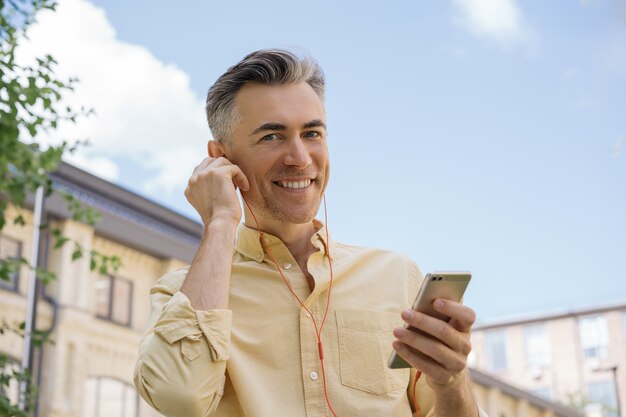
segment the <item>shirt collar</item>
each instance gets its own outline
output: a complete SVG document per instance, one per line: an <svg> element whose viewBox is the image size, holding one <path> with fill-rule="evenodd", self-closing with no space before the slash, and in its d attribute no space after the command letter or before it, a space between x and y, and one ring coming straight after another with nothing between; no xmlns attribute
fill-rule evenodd
<svg viewBox="0 0 626 417"><path fill-rule="evenodd" d="M251 228L240 222L237 230L235 244L235 250L244 256L260 263L265 259L266 252L260 238L259 230ZM313 223L316 231L311 238L311 244L326 256L328 244L330 245L331 255L331 259L334 259L334 253L335 245L329 234L327 243L326 226L320 221L314 218ZM264 232L263 235L267 244L271 250L274 246L284 244L275 236Z"/></svg>

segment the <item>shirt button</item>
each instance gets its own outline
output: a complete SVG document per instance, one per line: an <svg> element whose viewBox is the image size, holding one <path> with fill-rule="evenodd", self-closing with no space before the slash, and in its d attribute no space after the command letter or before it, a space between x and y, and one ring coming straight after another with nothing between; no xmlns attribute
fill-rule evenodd
<svg viewBox="0 0 626 417"><path fill-rule="evenodd" d="M306 316L307 318L311 318L312 317L310 313L308 312L306 312Z"/></svg>
<svg viewBox="0 0 626 417"><path fill-rule="evenodd" d="M263 258L263 254L259 254L261 253L257 254L255 258L256 258L257 261L261 261Z"/></svg>
<svg viewBox="0 0 626 417"><path fill-rule="evenodd" d="M283 269L289 269L293 266L289 263L284 263L283 267L285 268Z"/></svg>
<svg viewBox="0 0 626 417"><path fill-rule="evenodd" d="M318 373L314 371L311 371L309 375L312 381L313 380L317 380L318 376Z"/></svg>

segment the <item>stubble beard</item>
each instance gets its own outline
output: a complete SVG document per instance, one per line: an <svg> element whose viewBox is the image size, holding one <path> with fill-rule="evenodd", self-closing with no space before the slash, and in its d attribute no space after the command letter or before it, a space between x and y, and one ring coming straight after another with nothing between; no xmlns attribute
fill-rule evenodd
<svg viewBox="0 0 626 417"><path fill-rule="evenodd" d="M275 197L271 187L277 186L273 184L266 189L260 189L260 198L262 206L262 210L267 214L269 218L282 223L299 224L305 224L312 221L318 213L321 203L324 190L319 187L322 180L326 177L326 173L322 170L315 169L315 171L308 173L299 172L295 174L291 172L285 171L272 175L273 178L295 176L308 174L315 179L310 186L314 188L315 196L313 200L308 192L304 195L302 204L298 203L291 205L283 202ZM325 189L325 184L320 185Z"/></svg>
<svg viewBox="0 0 626 417"><path fill-rule="evenodd" d="M277 220L283 223L300 224L304 224L312 221L319 210L320 203L318 202L313 209L309 208L302 210L286 210L274 202L268 202L266 205L266 209L273 219Z"/></svg>
<svg viewBox="0 0 626 417"><path fill-rule="evenodd" d="M268 214L270 218L283 223L300 224L304 224L312 221L317 213L321 203L321 196L317 198L316 202L309 203L301 205L296 205L288 207L279 203L269 195L266 193L262 193L262 198L263 210Z"/></svg>

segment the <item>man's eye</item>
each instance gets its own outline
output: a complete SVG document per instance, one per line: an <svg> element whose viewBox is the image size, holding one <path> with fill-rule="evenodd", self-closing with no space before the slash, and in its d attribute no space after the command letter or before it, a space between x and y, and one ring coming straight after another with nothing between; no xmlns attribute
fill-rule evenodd
<svg viewBox="0 0 626 417"><path fill-rule="evenodd" d="M321 134L319 132L315 131L309 131L305 133L304 136L310 138L321 137Z"/></svg>
<svg viewBox="0 0 626 417"><path fill-rule="evenodd" d="M261 141L272 141L277 139L280 137L276 134L269 134L261 138Z"/></svg>

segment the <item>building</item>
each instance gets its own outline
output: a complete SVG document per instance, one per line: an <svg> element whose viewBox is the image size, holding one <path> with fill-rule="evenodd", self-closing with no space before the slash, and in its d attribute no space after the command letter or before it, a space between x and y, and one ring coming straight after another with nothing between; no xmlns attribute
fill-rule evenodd
<svg viewBox="0 0 626 417"><path fill-rule="evenodd" d="M73 245L68 244L57 250L49 248L50 242L43 241L44 263L58 275L58 280L43 291L38 304L37 329L51 329L54 343L35 353L36 373L41 392L38 415L52 417L71 417L159 416L146 404L139 400L132 385L132 375L140 337L145 328L149 310L149 287L164 272L187 265L193 256L202 228L200 224L137 195L69 165L63 163L53 177L55 188L69 191L80 201L99 210L103 217L95 228L68 218L64 201L57 196L47 199L45 206L46 218L67 236L79 242L87 253L92 250L122 258L122 267L113 275L101 275L96 271L91 271L88 256L72 262ZM28 269L23 268L11 282L2 284L4 290L0 290L0 320L12 323L23 321L25 316ZM7 224L0 239L0 256L31 256L32 212L23 213L27 226L20 227ZM0 349L18 362L22 355L22 339L12 333L0 337Z"/></svg>
<svg viewBox="0 0 626 417"><path fill-rule="evenodd" d="M63 163L53 177L55 187L70 192L80 201L102 212L102 220L94 227L71 220L61 198L51 197L46 202L46 218L67 236L77 240L86 251L95 250L107 255L119 255L123 261L121 268L113 275L103 275L91 270L87 257L72 262L73 247L67 244L60 249L52 249L49 239L42 239L42 262L58 274L58 280L40 291L37 314L37 329L52 331L53 344L35 351L35 376L41 392L37 415L48 417L152 417L160 415L139 399L132 386L132 375L140 337L145 328L150 309L149 288L163 273L190 263L203 226L151 201L69 165ZM580 417L575 412L515 388L475 369L472 374L480 404L494 417ZM27 269L23 268L9 283L2 283L0 289L0 322L18 323L24 320L26 307ZM25 227L7 224L0 237L0 258L31 254L32 212L24 211ZM0 336L0 350L19 364L22 353L22 338L10 333ZM5 394L14 397L17 389L13 385Z"/></svg>
<svg viewBox="0 0 626 417"><path fill-rule="evenodd" d="M590 308L579 309L560 313L541 315L478 325L473 329L472 338L474 352L471 362L473 367L544 398L566 404L576 404L586 409L589 416L625 416L626 387L626 302Z"/></svg>

